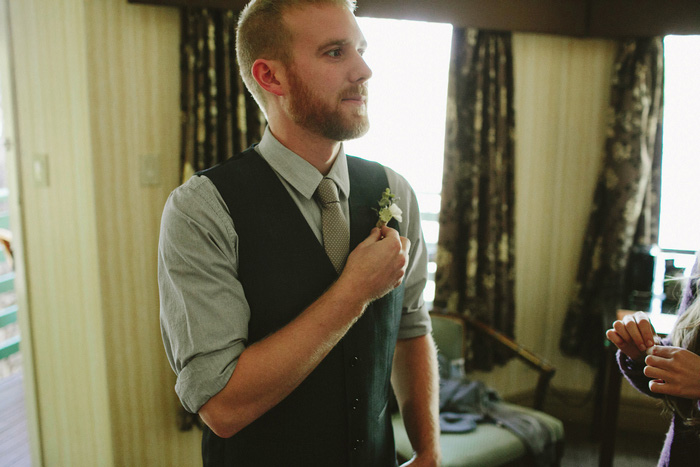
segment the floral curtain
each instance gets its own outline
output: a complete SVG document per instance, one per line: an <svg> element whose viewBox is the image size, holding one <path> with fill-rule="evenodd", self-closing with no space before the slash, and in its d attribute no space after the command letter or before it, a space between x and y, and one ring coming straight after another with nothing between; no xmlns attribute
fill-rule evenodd
<svg viewBox="0 0 700 467"><path fill-rule="evenodd" d="M608 127L604 162L594 196L594 204L585 237L575 288L575 295L566 316L560 346L565 354L583 359L593 365L598 364L603 348L605 329L612 324L616 310L627 301L624 294L628 263L632 251L639 247L647 247L657 242L659 217L659 195L661 180L661 141L663 98L663 41L661 37L626 40L620 43L612 80Z"/></svg>
<svg viewBox="0 0 700 467"><path fill-rule="evenodd" d="M514 147L513 72L511 34L455 28L453 33L452 56L448 89L447 124L436 278L435 304L452 312L468 314L512 337L514 329ZM487 370L511 357L481 335L469 333L465 360L469 368Z"/></svg>
<svg viewBox="0 0 700 467"><path fill-rule="evenodd" d="M253 98L246 89L239 74L235 51L235 31L237 20L237 13L227 10L213 10L193 8L183 8L181 15L181 87L182 140L181 145L182 181L188 179L194 172L208 168L245 149L260 139L265 125L264 118Z"/></svg>
<svg viewBox="0 0 700 467"><path fill-rule="evenodd" d="M247 148L261 138L265 124L265 119L257 104L245 87L239 73L235 51L235 31L238 14L232 11L191 8L183 8L181 12L181 114L182 118L181 163L182 182L186 181L196 172L210 167ZM190 430L194 426L202 427L202 422L196 414L189 413L178 403L177 424L182 431Z"/></svg>

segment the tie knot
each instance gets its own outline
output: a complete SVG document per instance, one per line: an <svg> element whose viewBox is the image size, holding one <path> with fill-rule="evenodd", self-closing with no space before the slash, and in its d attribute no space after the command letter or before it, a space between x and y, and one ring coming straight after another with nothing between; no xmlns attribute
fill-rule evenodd
<svg viewBox="0 0 700 467"><path fill-rule="evenodd" d="M339 202L339 196L337 187L335 183L329 178L323 178L318 187L316 191L316 196L323 205L325 205L336 202Z"/></svg>

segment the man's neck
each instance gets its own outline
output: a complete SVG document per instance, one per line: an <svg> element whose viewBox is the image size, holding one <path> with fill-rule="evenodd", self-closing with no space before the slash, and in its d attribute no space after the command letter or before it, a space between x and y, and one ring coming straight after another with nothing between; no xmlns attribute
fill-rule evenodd
<svg viewBox="0 0 700 467"><path fill-rule="evenodd" d="M286 132L284 127L274 127L270 126L270 130L275 137L280 143L293 152L301 157L312 165L323 175L327 175L331 169L337 156L341 143L337 141L333 141L296 127Z"/></svg>

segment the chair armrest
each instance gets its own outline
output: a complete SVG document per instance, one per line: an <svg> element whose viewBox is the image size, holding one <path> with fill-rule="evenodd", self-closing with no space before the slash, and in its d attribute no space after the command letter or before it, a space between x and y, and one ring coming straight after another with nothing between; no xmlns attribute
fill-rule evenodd
<svg viewBox="0 0 700 467"><path fill-rule="evenodd" d="M519 344L509 337L486 324L470 316L452 313L439 309L433 309L430 314L436 316L444 317L461 321L465 329L470 327L487 336L510 351L518 358L530 367L539 373L537 387L535 391L535 395L534 408L541 409L544 403L544 400L549 383L557 370L545 360Z"/></svg>

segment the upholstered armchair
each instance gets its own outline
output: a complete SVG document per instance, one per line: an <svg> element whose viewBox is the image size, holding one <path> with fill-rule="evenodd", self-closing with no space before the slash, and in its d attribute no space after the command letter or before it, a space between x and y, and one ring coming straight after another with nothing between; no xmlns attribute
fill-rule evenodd
<svg viewBox="0 0 700 467"><path fill-rule="evenodd" d="M433 336L443 360L451 363L462 362L465 348L465 331L470 327L489 336L514 353L517 358L539 373L538 383L535 392L533 408L525 407L500 401L498 406L503 410L539 424L547 439L542 439L540 444L546 448L550 465L558 465L563 452L564 430L561 421L541 411L549 383L556 369L531 352L523 348L511 339L480 322L468 317L435 310L431 314L433 329ZM443 459L442 467L466 467L525 466L536 465L536 459L525 441L511 429L496 420L479 422L474 430L462 433L441 433L440 440ZM397 452L400 460L406 460L412 457L413 451L400 415L397 411L393 416L393 422Z"/></svg>

